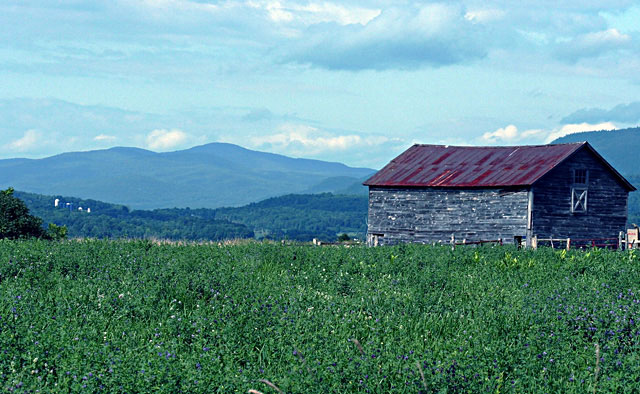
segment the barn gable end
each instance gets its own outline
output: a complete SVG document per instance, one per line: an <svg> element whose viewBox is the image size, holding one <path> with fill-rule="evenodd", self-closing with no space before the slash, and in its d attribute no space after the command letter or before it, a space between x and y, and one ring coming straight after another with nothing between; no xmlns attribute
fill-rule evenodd
<svg viewBox="0 0 640 394"><path fill-rule="evenodd" d="M601 158L590 149L581 149L553 169L533 185L533 230L538 237L579 238L589 239L598 238L616 238L619 231L624 231L627 220L627 202L629 189L618 177L611 173L611 169L602 163Z"/></svg>

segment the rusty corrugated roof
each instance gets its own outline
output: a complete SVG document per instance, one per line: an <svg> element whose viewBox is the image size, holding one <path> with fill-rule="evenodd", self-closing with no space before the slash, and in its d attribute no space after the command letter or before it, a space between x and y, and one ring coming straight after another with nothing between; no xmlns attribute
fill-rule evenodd
<svg viewBox="0 0 640 394"><path fill-rule="evenodd" d="M545 174L584 146L589 149L631 190L636 190L586 142L550 145L521 146L469 147L416 144L397 157L366 181L363 184L369 186L434 187L491 187L528 186L533 184Z"/></svg>

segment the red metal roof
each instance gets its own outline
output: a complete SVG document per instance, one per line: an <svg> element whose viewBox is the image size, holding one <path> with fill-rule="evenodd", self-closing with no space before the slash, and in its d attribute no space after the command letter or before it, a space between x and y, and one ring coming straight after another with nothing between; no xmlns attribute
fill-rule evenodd
<svg viewBox="0 0 640 394"><path fill-rule="evenodd" d="M636 190L586 142L576 143L551 145L523 146L469 147L416 144L397 157L366 181L363 184L368 186L439 187L485 187L528 186L534 183L549 171L580 149L587 146L623 183L634 190Z"/></svg>

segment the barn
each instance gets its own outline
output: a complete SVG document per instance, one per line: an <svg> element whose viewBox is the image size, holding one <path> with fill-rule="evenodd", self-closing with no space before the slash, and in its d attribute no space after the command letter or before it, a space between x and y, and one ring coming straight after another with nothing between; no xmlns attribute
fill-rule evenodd
<svg viewBox="0 0 640 394"><path fill-rule="evenodd" d="M470 147L415 144L363 183L369 188L367 241L369 245L382 245L406 242L429 243L450 241L452 234L457 238L471 241L500 239L510 243L519 236L530 242L534 234L539 238L616 238L626 227L628 193L636 189L586 142L566 144L525 146Z"/></svg>

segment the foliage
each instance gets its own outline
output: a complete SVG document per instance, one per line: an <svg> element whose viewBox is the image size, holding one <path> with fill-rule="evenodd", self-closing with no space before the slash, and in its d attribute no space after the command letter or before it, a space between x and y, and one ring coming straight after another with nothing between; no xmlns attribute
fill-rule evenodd
<svg viewBox="0 0 640 394"><path fill-rule="evenodd" d="M343 242L350 241L351 239L351 238L348 234L344 233L342 233L342 234L337 237L339 238L337 238L339 242Z"/></svg>
<svg viewBox="0 0 640 394"><path fill-rule="evenodd" d="M49 223L48 226L48 234L51 239L56 240L63 240L67 238L67 233L68 231L66 226L59 226L53 223Z"/></svg>
<svg viewBox="0 0 640 394"><path fill-rule="evenodd" d="M15 196L13 188L0 191L0 238L14 239L32 237L45 237L46 234L42 227L42 220L30 214L28 209L24 202Z"/></svg>
<svg viewBox="0 0 640 394"><path fill-rule="evenodd" d="M333 195L329 193L301 195L288 195L269 199L242 207L211 209L177 209L137 210L131 211L123 206L96 201L58 196L48 196L18 192L19 196L25 201L31 210L48 222L66 226L70 237L117 238L121 237L199 240L215 240L250 237L309 241L313 239L334 240L339 233L345 232L353 236L363 237L366 231L367 197ZM53 202L57 197L61 202L61 206L55 209ZM92 209L90 215L86 211L87 207Z"/></svg>
<svg viewBox="0 0 640 394"><path fill-rule="evenodd" d="M628 208L628 227L635 223L635 224L640 225L640 194L639 190L634 192L629 193ZM640 176L629 176L628 178L626 179L636 187L640 187Z"/></svg>
<svg viewBox="0 0 640 394"><path fill-rule="evenodd" d="M45 220L58 227L65 227L68 237L118 238L153 238L175 240L217 240L253 237L253 232L243 224L232 223L227 220L218 220L214 218L203 218L192 214L191 210L187 209L174 211L170 210L138 211L130 211L127 207L93 200L87 200L58 196L47 196L21 192L17 194L26 201L32 211ZM57 197L61 202L59 207L54 207L53 202ZM91 213L87 213L87 208L91 208ZM82 207L82 211L77 210Z"/></svg>
<svg viewBox="0 0 640 394"><path fill-rule="evenodd" d="M519 251L510 247L449 248L414 245L378 248L293 246L280 244L194 245L154 244L148 241L0 241L0 382L2 391L42 392L247 393L250 388L271 394L277 392L260 380L266 379L287 393L349 393L353 392L422 393L631 392L640 378L638 317L640 313L640 258L634 252L529 250Z"/></svg>
<svg viewBox="0 0 640 394"><path fill-rule="evenodd" d="M368 196L358 196L336 195L329 193L320 194L293 194L268 199L260 202L237 208L220 208L215 211L216 218L225 219L244 224L253 228L256 235L261 235L266 238L275 239L285 238L294 240L309 241L315 238L333 241L339 233L346 232L361 237L366 234L366 221L368 206Z"/></svg>

